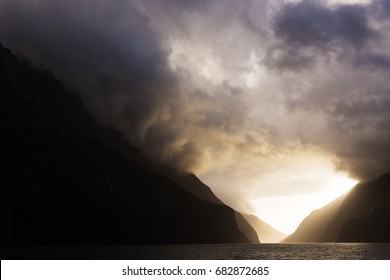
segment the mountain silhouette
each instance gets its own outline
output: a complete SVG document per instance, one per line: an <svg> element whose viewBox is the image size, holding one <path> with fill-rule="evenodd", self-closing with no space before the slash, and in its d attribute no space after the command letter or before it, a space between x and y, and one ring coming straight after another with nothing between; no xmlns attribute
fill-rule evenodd
<svg viewBox="0 0 390 280"><path fill-rule="evenodd" d="M224 243L251 242L238 228L234 210L219 202L200 199L181 185L192 180L198 186L200 181L193 175L178 175L155 166L145 158L139 150L131 146L120 132L112 128L104 128L95 121L84 108L77 93L70 91L46 69L18 59L11 52L0 45L0 109L1 161L3 168L1 188L1 231L0 242L4 245L98 245L204 243Z"/></svg>
<svg viewBox="0 0 390 280"><path fill-rule="evenodd" d="M322 208L312 212L309 216L305 218L295 232L284 240L284 242L390 242L390 226L389 222L390 212L390 172L372 181L358 184L349 193L345 194Z"/></svg>
<svg viewBox="0 0 390 280"><path fill-rule="evenodd" d="M218 199L208 186L206 185L198 178L193 174L185 174L169 170L165 170L165 174L174 181L180 184L185 189L196 196L201 199L215 204L224 205L222 201ZM241 214L240 212L234 211L235 215L235 219L239 230L245 234L245 235L250 241L252 243L259 244L261 239L259 239L258 234L254 227L251 224L248 219L245 218L245 215ZM165 169L157 169L157 172L160 172Z"/></svg>
<svg viewBox="0 0 390 280"><path fill-rule="evenodd" d="M251 214L243 214L244 218L253 226L257 233L259 238L260 239L262 243L277 243L287 236L287 235L277 230L267 223L263 221L256 216Z"/></svg>

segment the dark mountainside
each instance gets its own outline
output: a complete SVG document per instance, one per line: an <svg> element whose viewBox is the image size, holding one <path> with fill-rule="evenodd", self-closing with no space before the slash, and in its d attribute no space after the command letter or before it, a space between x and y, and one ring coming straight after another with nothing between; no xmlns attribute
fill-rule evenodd
<svg viewBox="0 0 390 280"><path fill-rule="evenodd" d="M148 171L154 173L162 175L170 179L180 185L184 189L199 198L199 199L219 205L225 205L222 201L218 199L208 186L203 183L200 179L193 174L184 174L163 166L157 166L153 164L142 154L140 150L130 145L125 137L116 130L112 129L106 129L106 132L111 136L105 138L104 142L126 156L126 157L140 165ZM236 221L238 228L251 242L256 244L260 243L257 232L255 230L243 216L240 212L234 211ZM97 135L94 137L99 137L102 135Z"/></svg>
<svg viewBox="0 0 390 280"><path fill-rule="evenodd" d="M244 218L254 227L262 243L277 243L287 236L287 235L277 230L268 224L257 217L257 216L249 214L243 214Z"/></svg>
<svg viewBox="0 0 390 280"><path fill-rule="evenodd" d="M246 235L251 242L255 244L259 244L261 240L262 243L265 243L264 242L261 238L257 230L254 226L253 227L245 217L244 219L245 214L242 214L236 211L235 212L235 216L238 227L238 229Z"/></svg>
<svg viewBox="0 0 390 280"><path fill-rule="evenodd" d="M114 129L104 129L95 122L84 109L76 94L70 92L46 70L42 67L35 67L26 62L21 62L7 50L0 46L0 104L1 159L3 168L1 190L1 245L89 245L140 244L249 242L245 235L238 230L234 212L231 208L199 199L170 178L149 170L146 166L152 166L137 149L130 147L122 135Z"/></svg>
<svg viewBox="0 0 390 280"><path fill-rule="evenodd" d="M375 180L363 184L359 184L349 193L341 197L324 207L315 211L304 220L298 228L295 233L286 238L284 242L390 242L390 225L389 221L390 213L390 172Z"/></svg>
<svg viewBox="0 0 390 280"><path fill-rule="evenodd" d="M178 183L185 189L199 198L206 201L216 204L223 205L223 204L215 195L207 185L206 185L193 174L181 174L177 172L170 172L167 170L163 173L166 174L169 178ZM244 216L246 216L236 211L234 211L235 215L235 219L237 223L238 229L245 234L245 236L249 239L251 243L259 244L261 239L258 236L259 234Z"/></svg>

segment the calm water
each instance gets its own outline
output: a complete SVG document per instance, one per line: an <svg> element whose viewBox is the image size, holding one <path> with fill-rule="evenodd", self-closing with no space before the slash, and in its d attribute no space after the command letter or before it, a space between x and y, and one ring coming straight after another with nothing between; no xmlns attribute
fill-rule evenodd
<svg viewBox="0 0 390 280"><path fill-rule="evenodd" d="M390 260L390 243L383 244L361 243L328 243L316 244L261 244L257 245L247 244L183 245L141 246L129 246L77 247L29 247L1 248L1 255L2 259L178 259L182 260L189 259L214 259L218 260L231 259L260 259L283 260L299 259L320 260L333 260L337 259L346 260L361 259L365 260L374 259L381 259Z"/></svg>

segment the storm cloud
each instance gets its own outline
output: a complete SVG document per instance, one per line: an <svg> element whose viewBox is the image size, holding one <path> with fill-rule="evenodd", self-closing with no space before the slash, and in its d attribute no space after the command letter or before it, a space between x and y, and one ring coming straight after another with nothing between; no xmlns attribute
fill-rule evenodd
<svg viewBox="0 0 390 280"><path fill-rule="evenodd" d="M386 160L389 149L388 103L390 96L390 89L385 82L389 67L389 58L385 47L389 43L387 34L388 22L384 17L389 1L373 1L366 5L350 4L329 5L320 1L303 1L285 5L275 17L273 27L278 47L272 50L279 55L270 65L284 71L302 72L301 78L311 85L302 89L294 98L286 97L292 111L307 108L323 115L326 121L323 132L323 140L317 139L321 147L328 149L336 156L339 167L352 173L355 178L366 180L388 170L390 161ZM314 71L318 76L314 77L307 71Z"/></svg>
<svg viewBox="0 0 390 280"><path fill-rule="evenodd" d="M159 36L150 25L150 20L136 9L130 1L61 1L41 0L39 1L2 1L0 9L1 17L1 39L9 47L24 54L34 61L43 63L68 85L80 92L88 108L104 124L113 125L125 132L134 144L144 149L147 154L157 160L171 164L178 168L191 170L196 165L198 152L194 145L185 141L180 148L174 147L181 139L180 133L184 133L183 124L173 118L181 119L182 115L186 114L187 101L183 95L179 79L172 73L167 61L169 50L163 46Z"/></svg>
<svg viewBox="0 0 390 280"><path fill-rule="evenodd" d="M375 38L379 34L369 25L369 7L360 5L344 5L330 6L320 1L313 1L306 0L299 2L294 2L281 7L279 12L275 16L272 29L275 36L278 39L276 45L270 49L268 55L269 65L282 69L300 70L304 68L309 69L319 57L325 57L328 59L335 55L339 59L349 58L359 53L365 48L369 41Z"/></svg>
<svg viewBox="0 0 390 280"><path fill-rule="evenodd" d="M194 172L207 182L219 196L236 208L250 212L254 209L248 202L255 198L293 196L321 192L326 188L319 184L332 172L344 172L354 179L367 180L389 170L390 146L390 87L388 80L390 65L390 1L380 0L351 4L346 1L255 1L214 0L209 1L160 0L156 1L99 0L0 0L0 43L38 63L42 63L67 85L78 91L90 112L104 125L111 125L123 131L133 145L138 147L157 164L166 164L184 172Z"/></svg>
<svg viewBox="0 0 390 280"><path fill-rule="evenodd" d="M325 6L322 2L305 0L297 3L288 4L282 8L280 13L275 17L274 30L276 36L281 38L287 43L297 48L304 47L315 47L319 49L334 46L336 47L345 45L352 46L356 48L362 45L376 33L370 27L367 20L366 8L358 5L344 5L333 7Z"/></svg>

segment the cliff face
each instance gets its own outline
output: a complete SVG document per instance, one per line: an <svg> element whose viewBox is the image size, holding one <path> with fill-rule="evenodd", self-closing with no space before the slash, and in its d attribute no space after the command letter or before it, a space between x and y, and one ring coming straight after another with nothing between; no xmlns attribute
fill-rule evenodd
<svg viewBox="0 0 390 280"><path fill-rule="evenodd" d="M227 206L202 200L187 191L178 183L169 178L146 169L145 165L153 166L131 147L126 147L126 142L120 133L114 130L101 128L86 112L75 94L70 92L45 69L35 67L20 61L7 50L0 46L0 113L1 161L4 168L1 186L1 243L13 245L124 244L197 243L250 242L238 229L234 211ZM126 154L126 150L131 151L144 161L141 165Z"/></svg>
<svg viewBox="0 0 390 280"><path fill-rule="evenodd" d="M341 197L324 207L315 211L304 220L298 228L295 233L286 238L285 242L390 242L390 226L388 222L390 215L390 174L385 174L379 178L370 182L358 185L348 194Z"/></svg>

